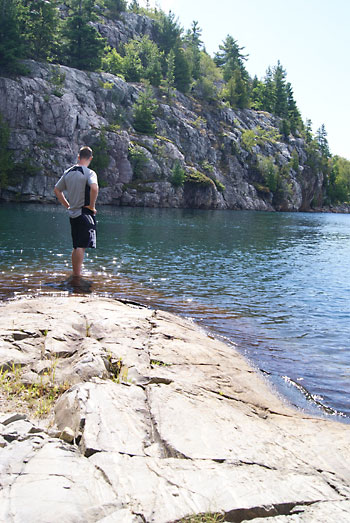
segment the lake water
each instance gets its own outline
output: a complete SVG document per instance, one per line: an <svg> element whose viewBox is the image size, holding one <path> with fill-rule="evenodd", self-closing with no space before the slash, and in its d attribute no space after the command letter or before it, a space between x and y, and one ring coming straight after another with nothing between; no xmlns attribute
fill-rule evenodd
<svg viewBox="0 0 350 523"><path fill-rule="evenodd" d="M93 293L130 299L191 317L202 326L236 344L254 365L265 372L279 392L300 408L347 422L350 416L350 215L289 213L270 213L239 211L213 211L101 207L98 216L98 250L89 252L85 265L85 274L93 283ZM68 217L62 207L34 204L0 204L0 300L31 294L66 292L61 283L69 276L71 245Z"/></svg>

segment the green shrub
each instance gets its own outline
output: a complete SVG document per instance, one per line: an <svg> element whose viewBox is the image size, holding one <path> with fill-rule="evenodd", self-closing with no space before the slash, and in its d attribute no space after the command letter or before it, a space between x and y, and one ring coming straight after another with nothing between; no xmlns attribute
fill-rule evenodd
<svg viewBox="0 0 350 523"><path fill-rule="evenodd" d="M146 88L145 91L141 92L137 101L133 106L134 114L134 129L138 132L144 134L150 135L154 135L156 130L155 119L155 112L158 107L156 100L152 96L152 92L150 88Z"/></svg>
<svg viewBox="0 0 350 523"><path fill-rule="evenodd" d="M209 187L214 185L214 184L213 180L204 174L198 171L198 170L193 169L187 173L186 176L186 183L188 183L205 187Z"/></svg>
<svg viewBox="0 0 350 523"><path fill-rule="evenodd" d="M28 177L32 177L36 175L39 171L39 167L32 163L31 159L27 158L19 162L14 163L13 167L8 173L8 185L17 185L21 183Z"/></svg>
<svg viewBox="0 0 350 523"><path fill-rule="evenodd" d="M133 173L136 180L142 177L142 173L144 169L148 162L148 159L142 147L136 145L130 144L128 152L128 157L133 169Z"/></svg>
<svg viewBox="0 0 350 523"><path fill-rule="evenodd" d="M152 187L148 187L146 184L151 182L144 181L143 183L137 182L133 182L124 184L122 188L123 191L127 191L129 189L134 189L138 192L141 193L154 193L155 191Z"/></svg>
<svg viewBox="0 0 350 523"><path fill-rule="evenodd" d="M102 59L102 67L103 71L109 72L115 76L118 76L124 78L123 74L124 70L124 60L122 56L117 52L115 48L107 47L105 49L105 55Z"/></svg>
<svg viewBox="0 0 350 523"><path fill-rule="evenodd" d="M258 157L258 169L261 173L266 185L271 192L275 192L277 189L279 181L279 172L278 168L275 164L273 158L260 155Z"/></svg>
<svg viewBox="0 0 350 523"><path fill-rule="evenodd" d="M255 183L253 184L256 190L261 193L266 194L270 194L270 190L267 186L257 183Z"/></svg>
<svg viewBox="0 0 350 523"><path fill-rule="evenodd" d="M214 170L214 166L211 164L206 160L205 159L202 163L202 166L204 170L210 173L213 173Z"/></svg>
<svg viewBox="0 0 350 523"><path fill-rule="evenodd" d="M213 177L212 179L215 185L217 190L220 192L224 192L226 189L225 185L215 178Z"/></svg>
<svg viewBox="0 0 350 523"><path fill-rule="evenodd" d="M185 181L186 181L186 175L185 171L181 165L179 161L176 161L173 169L172 170L172 174L173 172L170 182L176 187L183 186Z"/></svg>
<svg viewBox="0 0 350 523"><path fill-rule="evenodd" d="M52 94L53 94L58 97L62 97L63 95L63 90L65 82L66 76L67 75L63 72L62 74L59 64L58 66L53 67L49 81L52 85L54 89L53 88Z"/></svg>
<svg viewBox="0 0 350 523"><path fill-rule="evenodd" d="M260 145L262 146L267 143L275 143L281 139L281 135L277 131L276 129L272 128L268 130L264 129L258 126L253 129L243 131L241 138L242 144L247 151L251 152L254 146Z"/></svg>
<svg viewBox="0 0 350 523"><path fill-rule="evenodd" d="M296 150L294 149L292 153L291 159L289 163L291 168L296 172L298 173L299 171L299 156Z"/></svg>
<svg viewBox="0 0 350 523"><path fill-rule="evenodd" d="M97 174L101 174L108 167L109 163L109 157L107 149L107 141L105 133L105 130L102 130L97 138L96 137L91 146L93 150L93 159L91 163L91 168L97 172Z"/></svg>

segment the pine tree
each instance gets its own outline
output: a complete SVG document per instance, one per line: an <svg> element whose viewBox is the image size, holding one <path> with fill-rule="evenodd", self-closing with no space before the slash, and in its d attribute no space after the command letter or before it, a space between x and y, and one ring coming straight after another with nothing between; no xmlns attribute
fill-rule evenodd
<svg viewBox="0 0 350 523"><path fill-rule="evenodd" d="M230 103L231 107L236 108L243 109L249 107L249 95L247 87L247 84L242 77L242 72L238 68L233 74L233 75L227 83L224 89L223 94L225 99Z"/></svg>
<svg viewBox="0 0 350 523"><path fill-rule="evenodd" d="M197 21L193 21L191 29L187 31L185 41L187 48L191 54L191 72L192 76L196 81L200 76L200 69L201 51L203 43L201 39L200 39L202 31L199 27Z"/></svg>
<svg viewBox="0 0 350 523"><path fill-rule="evenodd" d="M220 51L215 54L214 60L217 66L223 69L223 75L226 82L232 78L234 71L238 69L241 73L241 76L244 81L249 81L249 76L245 68L244 62L247 60L248 55L241 54L245 47L240 47L237 42L232 36L228 35L224 41L222 45L219 46Z"/></svg>
<svg viewBox="0 0 350 523"><path fill-rule="evenodd" d="M143 73L143 69L141 60L139 54L139 43L135 40L131 40L125 45L124 49L125 55L123 59L123 72L125 76L126 81L131 82L138 82L141 80Z"/></svg>
<svg viewBox="0 0 350 523"><path fill-rule="evenodd" d="M140 6L138 0L132 0L129 6L129 10L132 12L137 13L140 11Z"/></svg>
<svg viewBox="0 0 350 523"><path fill-rule="evenodd" d="M263 101L263 107L265 111L273 113L275 109L276 100L275 99L275 88L274 84L273 73L270 67L268 67L265 77L264 81L265 87Z"/></svg>
<svg viewBox="0 0 350 523"><path fill-rule="evenodd" d="M62 30L62 36L64 40L62 56L62 62L66 65L80 69L93 71L100 68L102 57L106 42L89 22L93 21L97 18L94 0L69 0L68 6L69 8L69 16L64 20Z"/></svg>
<svg viewBox="0 0 350 523"><path fill-rule="evenodd" d="M11 72L16 72L20 70L18 59L22 57L24 53L23 42L20 32L19 21L19 8L16 0L0 0L0 67Z"/></svg>
<svg viewBox="0 0 350 523"><path fill-rule="evenodd" d="M216 102L219 98L219 91L218 87L222 82L222 74L219 68L215 65L214 61L205 51L201 51L200 56L200 74L198 79L195 83L194 88L194 95L209 102Z"/></svg>
<svg viewBox="0 0 350 523"><path fill-rule="evenodd" d="M151 89L148 87L143 91L142 91L133 107L134 111L134 127L136 131L145 134L150 135L154 135L156 130L155 119L154 113L158 107L157 103L153 96Z"/></svg>
<svg viewBox="0 0 350 523"><path fill-rule="evenodd" d="M258 110L264 110L265 108L264 101L265 103L265 85L262 81L258 80L257 76L255 76L252 82L251 89L251 105L253 109Z"/></svg>
<svg viewBox="0 0 350 523"><path fill-rule="evenodd" d="M102 69L105 71L110 73L114 75L124 75L124 60L122 56L115 50L117 49L107 46L106 46L105 50L105 54L102 60Z"/></svg>
<svg viewBox="0 0 350 523"><path fill-rule="evenodd" d="M293 90L291 84L288 82L286 85L287 100L287 104L288 118L291 132L294 136L297 130L303 130L303 124L300 112L294 99Z"/></svg>
<svg viewBox="0 0 350 523"><path fill-rule="evenodd" d="M183 30L180 25L174 14L170 10L167 15L161 11L160 13L160 17L156 24L156 34L157 32L156 40L158 44L161 51L164 51L166 57L172 48L173 50L178 43Z"/></svg>
<svg viewBox="0 0 350 523"><path fill-rule="evenodd" d="M23 9L21 19L21 31L26 44L26 56L38 60L45 60L53 57L57 43L57 28L59 24L59 18L57 6L55 0L22 0Z"/></svg>
<svg viewBox="0 0 350 523"><path fill-rule="evenodd" d="M119 18L120 13L126 11L127 7L127 3L126 0L104 0L104 5L107 9L107 16L111 17L112 18Z"/></svg>
<svg viewBox="0 0 350 523"><path fill-rule="evenodd" d="M328 158L331 156L328 142L326 129L324 124L322 124L320 128L317 130L316 134L316 138L321 154L324 158Z"/></svg>
<svg viewBox="0 0 350 523"><path fill-rule="evenodd" d="M173 94L174 89L175 85L175 54L173 50L171 50L168 55L167 58L167 69L165 78L163 82L163 85L166 90L166 93L169 100Z"/></svg>
<svg viewBox="0 0 350 523"><path fill-rule="evenodd" d="M309 143L313 140L312 123L311 119L306 119L305 126L304 125L305 139L308 144Z"/></svg>
<svg viewBox="0 0 350 523"><path fill-rule="evenodd" d="M191 82L191 78L190 65L184 51L182 47L179 46L174 48L175 61L174 59L175 67L175 85L178 90L184 93L188 92Z"/></svg>
<svg viewBox="0 0 350 523"><path fill-rule="evenodd" d="M274 68L273 75L275 94L275 103L273 113L282 118L288 118L287 96L286 83L286 72L278 60L277 66Z"/></svg>
<svg viewBox="0 0 350 523"><path fill-rule="evenodd" d="M136 43L136 47L135 51L138 55L140 59L143 68L142 77L148 80L153 86L158 87L160 84L162 76L161 65L161 55L158 47L156 43L151 40L148 35L145 35L140 41Z"/></svg>

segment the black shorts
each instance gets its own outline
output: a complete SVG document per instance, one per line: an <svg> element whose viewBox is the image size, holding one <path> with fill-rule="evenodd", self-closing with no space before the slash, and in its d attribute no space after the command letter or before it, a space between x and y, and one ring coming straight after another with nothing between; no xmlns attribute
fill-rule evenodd
<svg viewBox="0 0 350 523"><path fill-rule="evenodd" d="M96 248L96 220L94 215L90 209L84 208L82 210L82 214L76 218L70 218L71 230L72 237L73 243L73 248Z"/></svg>

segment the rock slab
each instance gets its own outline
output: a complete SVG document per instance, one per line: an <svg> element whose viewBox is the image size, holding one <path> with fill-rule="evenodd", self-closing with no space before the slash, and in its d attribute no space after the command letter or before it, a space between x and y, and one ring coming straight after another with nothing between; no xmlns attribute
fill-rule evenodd
<svg viewBox="0 0 350 523"><path fill-rule="evenodd" d="M89 297L44 297L7 303L0 306L0 367L10 372L14 365L21 368L19 376L27 384L40 382L40 377L53 371L56 384L68 383L69 389L58 399L51 417L37 421L30 410L5 394L4 388L0 387L0 521L12 523L99 522L142 522L171 523L196 514L221 514L223 521L329 522L348 523L350 516L350 431L347 425L312 417L287 406L235 350L198 329L193 323L165 312L93 296Z"/></svg>

